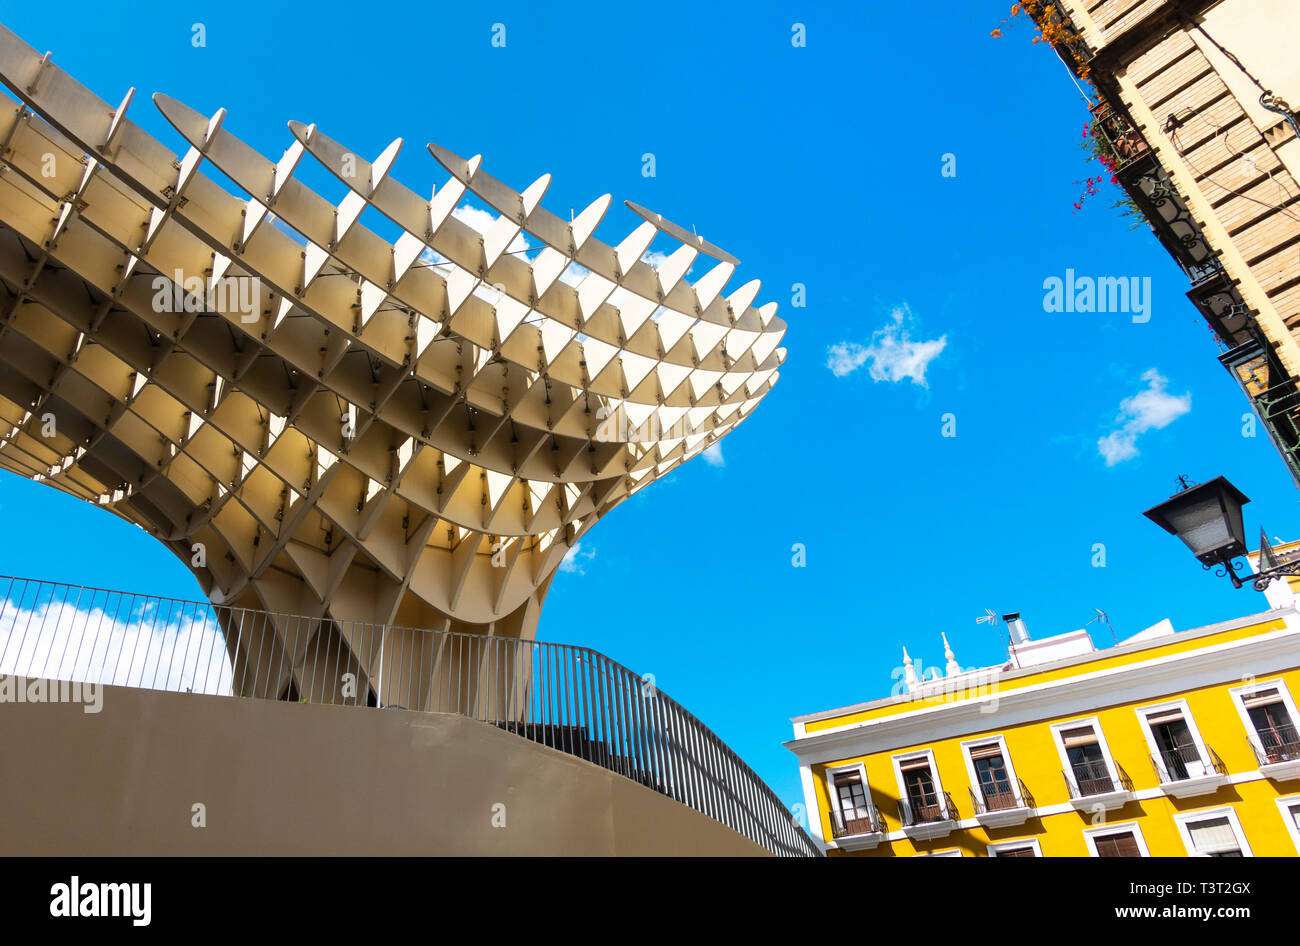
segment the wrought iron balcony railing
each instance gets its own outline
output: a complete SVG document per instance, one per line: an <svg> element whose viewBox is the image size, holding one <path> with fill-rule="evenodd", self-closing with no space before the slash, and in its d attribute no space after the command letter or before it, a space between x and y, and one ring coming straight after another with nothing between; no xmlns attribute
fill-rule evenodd
<svg viewBox="0 0 1300 946"><path fill-rule="evenodd" d="M1126 119L1123 115L1112 108L1109 103L1103 101L1091 109L1096 123L1096 133L1100 134L1114 157L1117 172L1148 153L1150 149L1144 137Z"/></svg>
<svg viewBox="0 0 1300 946"><path fill-rule="evenodd" d="M780 856L818 856L822 853L768 786L712 731L649 681L592 649L558 644L293 615L0 576L0 674L87 683L281 700L465 715L611 770L696 809Z"/></svg>
<svg viewBox="0 0 1300 946"><path fill-rule="evenodd" d="M877 806L871 805L864 808L860 807L855 810L846 812L834 811L830 813L832 839L836 840L847 837L884 833L883 821Z"/></svg>
<svg viewBox="0 0 1300 946"><path fill-rule="evenodd" d="M1118 778L1113 778L1106 764L1102 762L1074 764L1069 771L1062 772L1071 799L1080 799L1109 794L1120 790L1130 792L1134 790L1133 783L1123 768L1118 765L1114 766Z"/></svg>
<svg viewBox="0 0 1300 946"><path fill-rule="evenodd" d="M1259 746L1252 744L1252 748L1261 766L1285 762L1300 761L1300 733L1294 725L1285 724L1256 730Z"/></svg>
<svg viewBox="0 0 1300 946"><path fill-rule="evenodd" d="M957 810L948 792L930 792L913 798L901 799L898 803L899 820L904 828L949 821L958 820Z"/></svg>
<svg viewBox="0 0 1300 946"><path fill-rule="evenodd" d="M1221 775L1227 775L1226 766L1211 747L1206 746L1204 755L1195 744L1185 744L1162 750L1150 757L1157 779L1162 785L1205 776L1214 773Z"/></svg>
<svg viewBox="0 0 1300 946"><path fill-rule="evenodd" d="M982 786L977 790L973 788L968 788L973 809L977 817L997 812L1020 808L1034 808L1035 804L1032 796L1028 791L1021 780L1017 779L1015 783L1008 785L1006 791L991 791Z"/></svg>

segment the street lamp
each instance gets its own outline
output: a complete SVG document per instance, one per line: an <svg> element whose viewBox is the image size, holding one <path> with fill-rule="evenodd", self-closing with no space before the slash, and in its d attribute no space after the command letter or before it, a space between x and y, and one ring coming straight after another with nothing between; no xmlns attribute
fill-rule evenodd
<svg viewBox="0 0 1300 946"><path fill-rule="evenodd" d="M1181 488L1173 497L1143 513L1146 517L1183 541L1207 570L1218 565L1222 569L1218 574L1229 577L1235 588L1242 588L1246 583L1237 573L1232 560L1246 554L1242 508L1250 500L1221 475L1205 484L1190 485L1185 477L1178 477ZM1259 563L1259 572L1245 577L1261 592L1274 578L1300 574L1300 560L1280 564L1261 528Z"/></svg>

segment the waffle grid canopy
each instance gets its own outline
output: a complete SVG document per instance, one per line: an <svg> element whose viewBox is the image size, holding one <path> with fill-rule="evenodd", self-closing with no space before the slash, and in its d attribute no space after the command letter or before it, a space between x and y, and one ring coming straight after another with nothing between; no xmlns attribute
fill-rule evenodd
<svg viewBox="0 0 1300 946"><path fill-rule="evenodd" d="M229 133L225 109L208 117L161 93L152 102L189 147L179 157L131 122L134 88L114 108L0 26L0 77L14 101L0 118L0 466L106 508L158 537L190 565L215 603L349 620L532 637L544 592L565 555L598 519L624 499L715 443L744 420L777 380L784 327L773 302L756 307L757 279L726 292L738 260L653 212L629 203L642 222L614 246L594 235L612 201L606 194L566 221L543 207L549 174L517 191L485 172L480 155L465 159L433 143L427 151L450 178L426 198L394 179L400 138L369 162L312 126L290 121L288 148L272 161ZM313 162L331 174L343 196L336 206L294 176ZM647 254L657 237L676 246L670 253Z"/></svg>

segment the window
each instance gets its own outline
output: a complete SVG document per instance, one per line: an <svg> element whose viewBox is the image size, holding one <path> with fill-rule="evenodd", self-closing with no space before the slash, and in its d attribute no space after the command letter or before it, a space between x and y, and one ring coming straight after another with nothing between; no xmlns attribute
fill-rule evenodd
<svg viewBox="0 0 1300 946"><path fill-rule="evenodd" d="M939 820L944 816L928 756L904 761L900 763L905 795L914 819L918 821L930 821Z"/></svg>
<svg viewBox="0 0 1300 946"><path fill-rule="evenodd" d="M1110 824L1087 829L1083 832L1086 845L1091 857L1148 857L1149 853L1140 829L1134 821L1121 824Z"/></svg>
<svg viewBox="0 0 1300 946"><path fill-rule="evenodd" d="M863 770L860 765L850 769L829 773L832 787L834 833L836 837L843 835L867 834L877 830L873 817Z"/></svg>
<svg viewBox="0 0 1300 946"><path fill-rule="evenodd" d="M1096 857L1139 857L1140 853L1134 834L1130 831L1095 837Z"/></svg>
<svg viewBox="0 0 1300 946"><path fill-rule="evenodd" d="M987 810L1000 810L1018 807L1020 803L1012 783L1000 742L971 746L969 752L978 791Z"/></svg>
<svg viewBox="0 0 1300 946"><path fill-rule="evenodd" d="M1267 764L1292 760L1300 758L1300 739L1292 717L1277 686L1242 697L1244 707L1264 755Z"/></svg>
<svg viewBox="0 0 1300 946"><path fill-rule="evenodd" d="M1252 855L1234 809L1223 808L1214 810L1183 813L1175 816L1175 821L1189 855L1205 857L1240 857Z"/></svg>
<svg viewBox="0 0 1300 946"><path fill-rule="evenodd" d="M1277 767L1267 775L1283 779L1300 777L1300 733L1296 732L1300 715L1284 681L1273 679L1235 688L1230 691L1261 767Z"/></svg>
<svg viewBox="0 0 1300 946"><path fill-rule="evenodd" d="M1300 854L1300 796L1294 795L1276 799L1283 823L1297 850Z"/></svg>
<svg viewBox="0 0 1300 946"><path fill-rule="evenodd" d="M1227 818L1223 817L1189 824L1189 832L1196 853L1210 856L1229 857L1240 857L1242 854Z"/></svg>
<svg viewBox="0 0 1300 946"><path fill-rule="evenodd" d="M892 761L898 788L898 812L903 832L913 839L931 840L945 836L955 829L957 815L951 799L943 788L932 749L900 753L893 756Z"/></svg>
<svg viewBox="0 0 1300 946"><path fill-rule="evenodd" d="M1020 840L988 844L987 849L989 857L1042 857L1037 839L1024 839Z"/></svg>
<svg viewBox="0 0 1300 946"><path fill-rule="evenodd" d="M1215 758L1204 745L1186 702L1181 701L1137 709L1138 718L1143 723L1153 765L1159 780L1162 784L1205 778L1216 774L1216 768L1211 760Z"/></svg>
<svg viewBox="0 0 1300 946"><path fill-rule="evenodd" d="M1112 792L1116 789L1107 764L1106 756L1093 725L1061 730L1059 734L1070 770L1080 795L1087 796Z"/></svg>

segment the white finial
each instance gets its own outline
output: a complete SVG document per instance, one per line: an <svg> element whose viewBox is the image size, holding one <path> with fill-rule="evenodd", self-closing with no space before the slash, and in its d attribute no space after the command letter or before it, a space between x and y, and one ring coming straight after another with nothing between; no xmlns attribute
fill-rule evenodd
<svg viewBox="0 0 1300 946"><path fill-rule="evenodd" d="M962 669L955 659L955 654L948 641L945 632L941 632L944 646L944 653L946 660L946 675L951 676L961 673Z"/></svg>
<svg viewBox="0 0 1300 946"><path fill-rule="evenodd" d="M903 649L905 673L905 683L909 692L920 684L917 675L913 666L913 662L908 653L905 646Z"/></svg>

